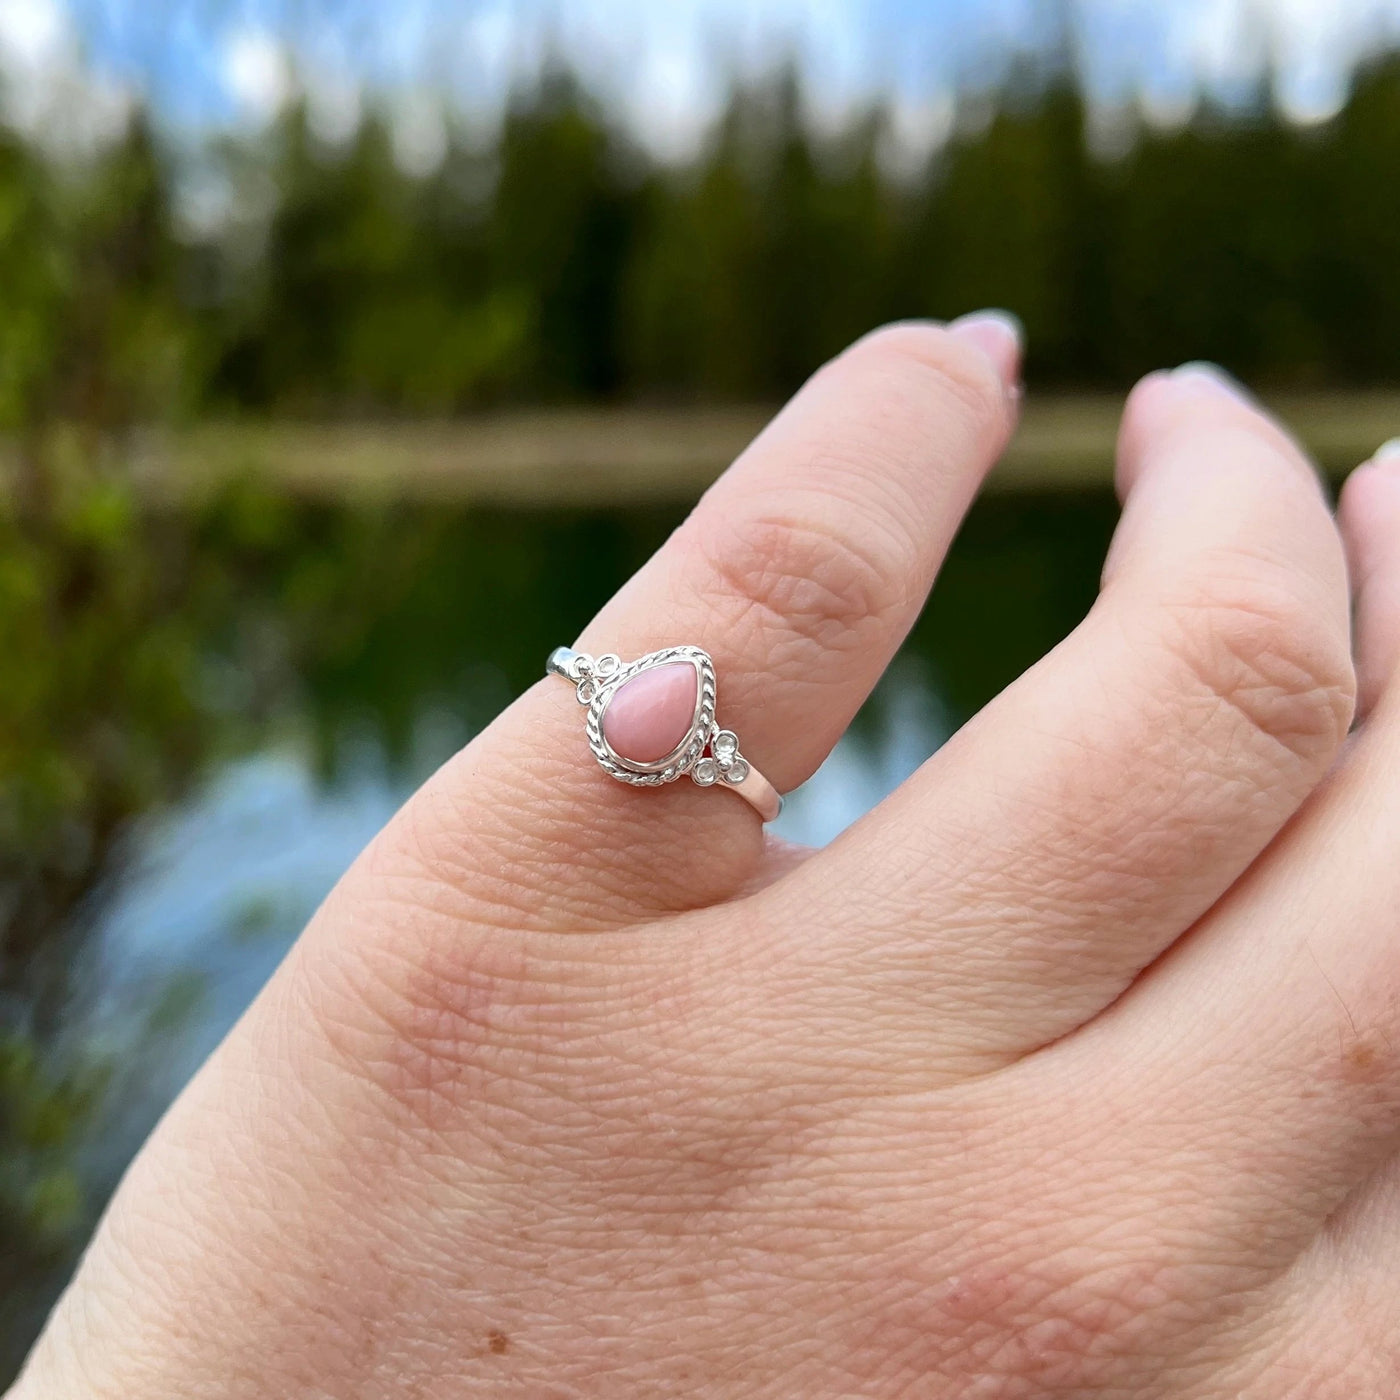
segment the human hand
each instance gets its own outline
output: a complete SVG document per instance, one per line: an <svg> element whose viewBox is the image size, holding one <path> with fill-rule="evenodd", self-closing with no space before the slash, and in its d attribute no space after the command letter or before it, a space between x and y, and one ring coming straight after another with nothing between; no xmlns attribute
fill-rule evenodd
<svg viewBox="0 0 1400 1400"><path fill-rule="evenodd" d="M1118 460L1124 510L1097 605L1075 633L971 722L892 797L821 853L769 843L744 803L683 781L648 793L614 783L590 760L570 688L543 680L431 780L347 873L262 995L173 1108L131 1170L11 1400L677 1396L785 1400L1092 1397L1365 1400L1400 1388L1400 948L1400 686L1400 463L1368 465L1347 486L1340 534L1300 450L1258 408L1207 369L1148 378L1127 403ZM915 618L957 522L1011 432L1020 349L1005 323L976 317L949 329L903 325L870 336L818 374L585 633L580 647L632 657L677 641L706 647L717 663L721 718L782 790L806 779L840 735ZM1363 719L1349 740L1354 691L1346 553L1353 564Z"/></svg>

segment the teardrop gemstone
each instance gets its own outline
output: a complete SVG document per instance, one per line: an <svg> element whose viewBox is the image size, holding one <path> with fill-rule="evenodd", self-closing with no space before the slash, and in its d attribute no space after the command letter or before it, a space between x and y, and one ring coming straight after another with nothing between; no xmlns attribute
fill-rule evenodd
<svg viewBox="0 0 1400 1400"><path fill-rule="evenodd" d="M631 763L648 764L664 759L684 742L694 723L699 681L698 669L687 661L648 668L620 685L610 698L602 717L602 730L609 746L619 757Z"/></svg>

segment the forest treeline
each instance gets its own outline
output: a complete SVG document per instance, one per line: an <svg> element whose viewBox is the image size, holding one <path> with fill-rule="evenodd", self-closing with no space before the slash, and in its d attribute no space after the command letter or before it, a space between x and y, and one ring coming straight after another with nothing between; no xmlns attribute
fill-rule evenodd
<svg viewBox="0 0 1400 1400"><path fill-rule="evenodd" d="M413 176L396 165L388 120L373 113L339 146L319 141L304 106L293 106L259 136L218 137L197 155L197 179L229 192L229 214L197 237L176 216L192 157L171 152L148 119L95 158L59 161L11 130L0 148L0 424L72 418L105 426L207 412L299 415L441 414L518 401L775 399L862 330L894 317L949 316L987 303L1014 308L1028 325L1034 378L1062 385L1119 384L1151 366L1206 356L1265 383L1362 384L1400 377L1400 58L1385 55L1356 71L1345 107L1322 125L1291 125L1262 82L1256 101L1227 109L1202 105L1186 124L1165 130L1131 117L1104 141L1069 70L1027 71L963 104L950 137L914 169L890 161L887 117L873 109L833 133L810 121L794 73L736 92L696 158L660 163L569 75L555 72L515 99L490 144L458 130L432 174Z"/></svg>

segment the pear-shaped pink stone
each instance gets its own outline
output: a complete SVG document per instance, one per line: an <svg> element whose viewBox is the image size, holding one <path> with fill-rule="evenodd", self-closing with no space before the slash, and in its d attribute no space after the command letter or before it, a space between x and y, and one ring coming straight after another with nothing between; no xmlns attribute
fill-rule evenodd
<svg viewBox="0 0 1400 1400"><path fill-rule="evenodd" d="M618 756L633 763L646 764L657 762L672 753L688 735L694 721L699 679L696 667L686 661L646 669L621 685L611 697L603 714L602 729L608 744Z"/></svg>

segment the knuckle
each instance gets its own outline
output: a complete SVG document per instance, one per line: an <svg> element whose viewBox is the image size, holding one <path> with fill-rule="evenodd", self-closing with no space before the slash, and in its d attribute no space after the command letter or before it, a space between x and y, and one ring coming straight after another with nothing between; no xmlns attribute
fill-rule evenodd
<svg viewBox="0 0 1400 1400"><path fill-rule="evenodd" d="M1244 723L1295 757L1312 762L1329 759L1348 731L1355 700L1355 678L1346 631L1300 589L1295 579L1274 565L1231 559L1198 587L1171 600L1169 641L1189 673L1189 691L1198 696L1203 689L1211 705L1223 705Z"/></svg>
<svg viewBox="0 0 1400 1400"><path fill-rule="evenodd" d="M949 1309L957 1314L970 1304L971 1336L964 1337L964 1359L976 1377L999 1381L1009 1396L1033 1382L1043 1394L1077 1395L1123 1379L1123 1364L1159 1327L1158 1315L1178 1293L1151 1261L1058 1274L1048 1266L1009 1286L999 1296L995 1280L983 1297L961 1280L948 1297Z"/></svg>
<svg viewBox="0 0 1400 1400"><path fill-rule="evenodd" d="M707 546L711 601L720 603L738 625L791 634L829 650L849 652L864 646L869 630L907 602L907 579L912 571L913 542L900 538L892 527L883 532L877 545L861 547L848 535L788 516L758 515L734 521ZM864 527L862 534L872 537L880 532Z"/></svg>
<svg viewBox="0 0 1400 1400"><path fill-rule="evenodd" d="M859 379L872 406L866 427L848 439L807 445L814 476L845 484L838 502L826 491L818 507L803 512L801 491L792 493L793 503L769 509L761 496L750 497L748 509L689 528L703 567L701 589L730 622L848 652L867 643L866 632L913 608L927 569L917 503L900 481L891 441L901 442L900 453L911 451L909 422L926 425L927 431L912 434L922 449L944 454L949 472L968 455L989 460L1010 431L1011 409L1002 382L988 357L940 327L896 323L869 334L820 371L832 385Z"/></svg>
<svg viewBox="0 0 1400 1400"><path fill-rule="evenodd" d="M489 1111L519 1064L536 1065L553 1036L565 1036L570 1001L556 969L537 969L521 940L474 936L465 929L457 939L443 937L431 887L417 910L404 901L408 890L401 887L381 900L365 896L355 916L372 924L369 935L294 961L292 986L300 1019L314 1028L335 1063L373 1091L375 1110L404 1137L445 1134L467 1101Z"/></svg>
<svg viewBox="0 0 1400 1400"><path fill-rule="evenodd" d="M1197 1330L1211 1325L1199 1306L1209 1290L1190 1264L1170 1259L1163 1248L1144 1242L1133 1258L1104 1251L1092 1259L1075 1247L1013 1262L1004 1247L988 1250L982 1258L961 1257L957 1267L885 1308L875 1325L883 1354L901 1356L925 1379L937 1378L951 1393L987 1396L989 1400L1013 1400L1130 1392L1141 1376L1142 1358L1191 1351Z"/></svg>
<svg viewBox="0 0 1400 1400"><path fill-rule="evenodd" d="M787 1149L774 1146L773 1118L720 1092L708 1027L693 1024L714 994L700 986L705 968L689 958L621 960L585 935L543 941L443 926L431 912L427 923L399 918L389 937L353 940L294 964L297 1020L313 1025L332 1062L368 1095L353 1095L365 1116L366 1149L394 1161L430 1146L514 1170L526 1159L566 1171L581 1212L631 1227L642 1214L722 1212ZM385 910L368 907L362 916L378 923Z"/></svg>

